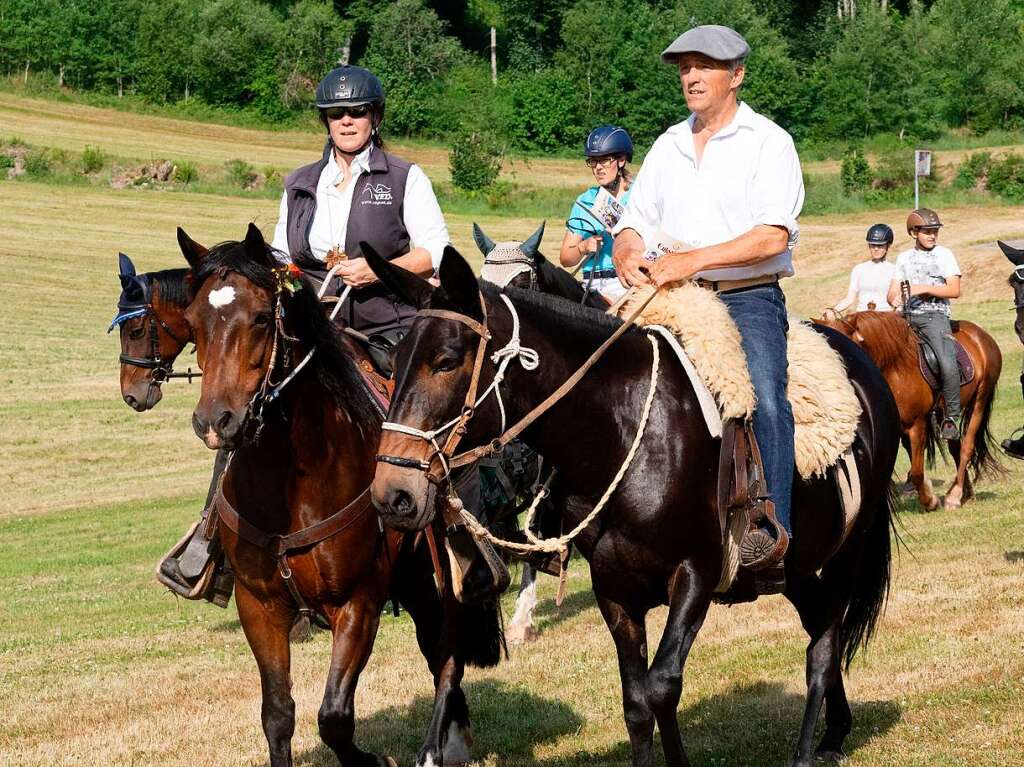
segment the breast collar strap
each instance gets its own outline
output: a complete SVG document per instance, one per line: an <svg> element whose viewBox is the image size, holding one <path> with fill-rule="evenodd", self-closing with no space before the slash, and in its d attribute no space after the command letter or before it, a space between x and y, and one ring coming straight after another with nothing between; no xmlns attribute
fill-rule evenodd
<svg viewBox="0 0 1024 767"><path fill-rule="evenodd" d="M458 322L480 336L469 386L460 415L436 429L427 431L386 420L382 426L382 431L393 431L429 442L435 450L428 459L421 461L389 455L377 455L377 461L407 468L421 468L433 482L439 483L448 479L453 465L451 459L459 442L466 432L466 426L478 407L492 394L496 397L501 419L501 433L506 429L506 413L500 390L508 365L516 358L525 370L535 370L540 362L536 350L521 345L519 318L513 304L505 294L500 294L512 317L512 333L506 345L491 355L491 361L498 366L492 381L482 394L477 395L486 347L493 338L487 326L487 311L482 292L480 298L483 321L478 321L464 314L447 310L423 309L417 313L417 317L430 317ZM438 460L443 471L439 476L429 473L434 460ZM447 431L448 435L443 445L438 441Z"/></svg>

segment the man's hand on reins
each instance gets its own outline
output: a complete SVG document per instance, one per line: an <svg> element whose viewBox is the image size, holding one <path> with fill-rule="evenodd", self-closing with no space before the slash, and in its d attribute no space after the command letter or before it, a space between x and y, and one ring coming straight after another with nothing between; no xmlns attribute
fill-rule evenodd
<svg viewBox="0 0 1024 767"><path fill-rule="evenodd" d="M357 288L366 286L378 282L377 278L368 265L365 259L361 258L352 258L340 263L337 275L346 285Z"/></svg>
<svg viewBox="0 0 1024 767"><path fill-rule="evenodd" d="M691 278L700 270L690 252L669 252L661 257L656 261L647 265L646 269L650 277L650 282L658 287L671 283L681 282Z"/></svg>
<svg viewBox="0 0 1024 767"><path fill-rule="evenodd" d="M644 242L638 233L631 229L626 229L618 234L615 238L612 259L620 282L627 288L642 284L649 284L650 280L644 270L648 268L650 264L643 256L644 252Z"/></svg>

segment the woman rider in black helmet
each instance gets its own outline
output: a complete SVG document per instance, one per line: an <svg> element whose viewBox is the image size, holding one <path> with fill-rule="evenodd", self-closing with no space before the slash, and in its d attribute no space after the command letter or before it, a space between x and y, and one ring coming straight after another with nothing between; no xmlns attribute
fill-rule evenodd
<svg viewBox="0 0 1024 767"><path fill-rule="evenodd" d="M852 306L855 311L891 311L892 307L887 301L887 293L896 268L894 264L885 259L894 240L894 231L884 223L873 224L867 231L866 238L870 260L857 264L852 270L848 292L844 299L831 308L823 310L823 318L831 320Z"/></svg>
<svg viewBox="0 0 1024 767"><path fill-rule="evenodd" d="M346 285L354 289L338 317L354 329L393 341L411 322L416 310L402 303L379 283L360 252L360 242L367 242L378 254L421 276L428 276L437 268L450 236L429 180L420 168L385 151L379 134L385 111L385 92L378 78L366 68L347 65L332 69L316 87L316 105L328 136L322 158L293 172L287 178L272 246L286 254L307 274L321 280L333 265L341 263L337 276L341 284L331 290L338 295Z"/></svg>

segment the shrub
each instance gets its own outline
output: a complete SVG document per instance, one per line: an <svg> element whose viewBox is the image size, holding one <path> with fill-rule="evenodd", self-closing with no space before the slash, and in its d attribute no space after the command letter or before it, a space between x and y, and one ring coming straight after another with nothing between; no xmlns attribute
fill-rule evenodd
<svg viewBox="0 0 1024 767"><path fill-rule="evenodd" d="M225 172L228 182L237 187L243 189L250 187L256 180L257 175L253 166L245 161L238 159L233 159L225 162Z"/></svg>
<svg viewBox="0 0 1024 767"><path fill-rule="evenodd" d="M878 190L893 190L913 187L915 170L914 163L914 154L912 149L900 149L880 154L874 172L874 179L872 183L872 188ZM921 178L922 188L927 188L938 180L938 173L937 164L932 162L932 177Z"/></svg>
<svg viewBox="0 0 1024 767"><path fill-rule="evenodd" d="M503 150L494 137L486 133L473 131L457 134L453 141L449 157L450 171L453 185L462 190L471 191L481 190L490 186L495 182L501 170Z"/></svg>
<svg viewBox="0 0 1024 767"><path fill-rule="evenodd" d="M199 176L197 165L194 162L183 160L175 164L173 176L174 180L186 186L198 180Z"/></svg>
<svg viewBox="0 0 1024 767"><path fill-rule="evenodd" d="M986 152L969 155L959 166L954 184L957 188L966 189L987 189L987 178L992 159L991 154Z"/></svg>
<svg viewBox="0 0 1024 767"><path fill-rule="evenodd" d="M1009 154L992 161L988 171L987 183L990 191L1008 200L1016 202L1024 201L1024 156L1013 154Z"/></svg>
<svg viewBox="0 0 1024 767"><path fill-rule="evenodd" d="M844 194L849 195L867 190L872 182L872 173L870 165L860 148L855 147L846 152L842 160L840 175Z"/></svg>
<svg viewBox="0 0 1024 767"><path fill-rule="evenodd" d="M484 194L488 207L495 209L505 208L509 205L516 190L515 184L507 181L503 181L495 180L492 184L485 189Z"/></svg>
<svg viewBox="0 0 1024 767"><path fill-rule="evenodd" d="M51 160L47 155L45 151L30 152L26 157L25 164L25 171L28 176L37 178L49 175L52 170Z"/></svg>
<svg viewBox="0 0 1024 767"><path fill-rule="evenodd" d="M6 154L0 154L0 178L6 177L6 171L15 166L15 160L13 156Z"/></svg>
<svg viewBox="0 0 1024 767"><path fill-rule="evenodd" d="M103 168L107 161L106 155L100 148L87 145L83 151L81 158L81 164L82 172L86 174L96 173Z"/></svg>

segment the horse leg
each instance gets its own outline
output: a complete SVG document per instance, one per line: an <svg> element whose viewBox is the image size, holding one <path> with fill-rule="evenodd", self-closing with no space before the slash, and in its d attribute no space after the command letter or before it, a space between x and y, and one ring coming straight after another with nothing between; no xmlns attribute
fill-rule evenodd
<svg viewBox="0 0 1024 767"><path fill-rule="evenodd" d="M295 706L291 694L289 634L295 611L285 609L278 602L263 603L240 582L236 586L236 603L242 627L258 666L261 681L262 701L261 715L263 728L269 749L271 767L292 767L291 743L295 722Z"/></svg>
<svg viewBox="0 0 1024 767"><path fill-rule="evenodd" d="M434 654L435 695L432 713L426 736L416 760L417 767L434 767L439 764L450 765L466 764L470 761L469 748L472 738L469 721L468 706L461 684L464 672L464 660L459 656L457 634L461 606L455 599L449 588L444 595L440 633Z"/></svg>
<svg viewBox="0 0 1024 767"><path fill-rule="evenodd" d="M654 712L661 735L662 746L668 767L684 767L689 764L683 744L677 718L677 710L682 690L682 676L688 653L706 615L715 583L706 573L701 573L694 562L686 562L678 567L670 583L669 610L666 627L654 659L646 677L646 697Z"/></svg>
<svg viewBox="0 0 1024 767"><path fill-rule="evenodd" d="M908 431L911 447L911 467L907 478L917 489L919 501L926 510L933 511L939 507L939 498L935 495L930 482L925 475L924 468L927 430L924 419L927 415L914 422Z"/></svg>
<svg viewBox="0 0 1024 767"><path fill-rule="evenodd" d="M366 753L354 745L355 710L354 697L359 677L371 653L379 622L379 605L357 593L332 616L332 651L330 668L323 701L318 714L319 733L322 740L336 755L342 767L377 767L396 764L391 760Z"/></svg>
<svg viewBox="0 0 1024 767"><path fill-rule="evenodd" d="M653 767L653 737L655 718L647 699L645 680L647 672L647 641L644 615L634 616L623 606L595 593L600 610L616 645L623 696L624 717L630 740L634 767Z"/></svg>
<svg viewBox="0 0 1024 767"><path fill-rule="evenodd" d="M517 598L513 616L505 635L508 641L515 644L532 642L537 639L537 632L533 622L533 613L537 603L537 597L536 572L530 564L524 563L522 569L521 584Z"/></svg>
<svg viewBox="0 0 1024 767"><path fill-rule="evenodd" d="M787 595L798 611L803 626L810 638L806 655L806 667L807 699L796 752L789 767L809 767L814 764L815 757L837 761L842 758L842 745L852 726L852 715L843 686L840 661L841 647L840 643L842 619L849 600L846 591L834 582L827 586L816 576L810 575L792 585L787 591ZM826 731L816 753L812 753L813 736L823 702L827 702L826 713Z"/></svg>
<svg viewBox="0 0 1024 767"><path fill-rule="evenodd" d="M959 442L956 457L957 472L955 481L945 497L945 507L954 509L960 508L964 502L973 496L973 490L968 473L971 459L974 453L977 437L982 427L985 409L982 402L982 393L979 388L971 408L971 413L962 438Z"/></svg>

